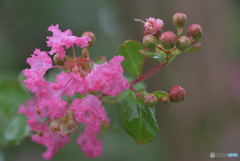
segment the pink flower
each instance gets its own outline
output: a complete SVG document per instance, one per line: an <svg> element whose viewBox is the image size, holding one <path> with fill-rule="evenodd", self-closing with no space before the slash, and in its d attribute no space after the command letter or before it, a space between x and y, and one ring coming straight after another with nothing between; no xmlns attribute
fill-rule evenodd
<svg viewBox="0 0 240 161"><path fill-rule="evenodd" d="M78 37L72 35L72 31L70 29L66 30L63 32L59 29L59 25L57 24L58 25L53 25L48 28L48 31L50 31L54 34L50 37L47 37L47 46L50 47L51 47L51 51L49 53L52 55L56 53L58 53L60 59L63 59L65 56L65 48L67 49L74 45L75 44L80 47L83 48L87 47L89 45L88 42L91 41L91 38L87 36Z"/></svg>
<svg viewBox="0 0 240 161"><path fill-rule="evenodd" d="M74 100L69 108L70 108L74 113L75 118L78 123L83 123L88 131L93 131L96 133L98 133L100 131L102 123L108 124L109 122L109 118L108 118L104 108L101 104L101 101L96 96L92 95L87 95L85 98L79 99L78 98L74 99Z"/></svg>
<svg viewBox="0 0 240 161"><path fill-rule="evenodd" d="M58 67L60 66L52 66L53 63L51 58L47 52L36 49L27 62L31 67L22 71L26 78L24 82L29 90L33 94L33 98L20 106L19 113L24 114L28 117L27 123L32 131L36 132L36 134L32 135L32 140L40 144L44 145L47 149L43 156L46 159L51 159L59 149L70 141L69 135L78 129L79 124L84 124L84 131L78 138L77 142L85 154L86 157L92 157L94 158L101 155L103 141L97 137L103 125L109 125L110 119L108 118L100 99L91 93L94 92L101 92L109 96L116 96L124 90L129 89L129 83L125 78L121 63L125 58L121 56L114 56L111 60L100 65L93 64L93 68L91 68L92 62L89 57L77 57L66 59L63 66L60 67L63 71L56 75L55 81L51 82L44 79L44 77L48 70L54 67ZM54 34L48 38L47 45L52 48L49 54L53 54L57 53L61 59L65 57L66 50L75 44L77 46L81 48L87 47L91 38L88 36L77 37L72 35L71 29L61 32L58 25L52 26L48 29ZM81 94L81 98L72 98L76 94Z"/></svg>
<svg viewBox="0 0 240 161"><path fill-rule="evenodd" d="M60 136L60 134L52 132L49 128L48 121L44 121L44 120L47 116L47 112L46 111L42 111L40 112L35 99L29 101L24 105L21 106L19 110L19 113L25 114L28 116L28 120L27 122L31 129L31 130L36 131L39 133L37 134L32 135L32 140L47 147L47 151L43 154L43 158L47 159L51 159L57 151L60 148L66 144L70 141L70 137L68 136Z"/></svg>
<svg viewBox="0 0 240 161"><path fill-rule="evenodd" d="M36 84L43 85L44 83L43 78L47 70L50 70L48 69L52 68L52 61L51 59L46 52L43 51L43 52L38 49L35 49L35 50L31 57L27 59L27 63L32 67L29 69L25 69L23 72L23 73L26 77L25 83L30 91L34 93L35 91L36 93L38 89L36 85Z"/></svg>
<svg viewBox="0 0 240 161"><path fill-rule="evenodd" d="M72 96L76 93L82 94L86 92L86 85L84 80L80 75L75 73L70 73L62 72L56 76L56 83L54 84L54 88L57 89L63 89L63 94L65 94L69 96L70 97L74 97Z"/></svg>
<svg viewBox="0 0 240 161"><path fill-rule="evenodd" d="M47 149L42 155L44 159L50 160L55 154L59 149L70 142L70 137L66 135L64 136L59 135L58 133L54 133L51 131L46 127L46 129L43 134L42 136L37 134L33 135L32 136L32 140L37 143L40 144L44 145Z"/></svg>
<svg viewBox="0 0 240 161"><path fill-rule="evenodd" d="M92 95L89 95L82 99L75 99L70 107L73 111L75 116L76 121L85 125L84 130L84 131L79 137L77 141L81 148L85 153L86 158L87 157L94 158L102 154L102 140L96 138L97 134L100 132L102 124L104 123L104 124L108 125L110 121L106 113L104 108L101 104L101 102L96 96Z"/></svg>
<svg viewBox="0 0 240 161"><path fill-rule="evenodd" d="M89 75L87 75L86 80L88 84L88 89L91 91L96 91L100 90L105 94L109 95L110 96L115 96L119 94L124 90L126 90L129 88L129 84L128 82L123 75L123 70L121 64L121 63L124 59L124 57L120 56L116 56L112 58L108 64L108 62L104 62L106 63L100 65L94 64L94 67Z"/></svg>
<svg viewBox="0 0 240 161"><path fill-rule="evenodd" d="M148 17L150 18L147 18L145 23L144 26L144 35L151 34L156 34L156 33L161 31L164 25L164 23L161 19L157 19L152 17Z"/></svg>
<svg viewBox="0 0 240 161"><path fill-rule="evenodd" d="M19 109L19 113L24 114L28 117L28 121L27 122L31 129L32 130L37 131L41 131L43 130L45 125L40 123L41 122L47 117L47 112L45 111L40 111L37 105L36 100L37 99L33 99L29 101L28 101L23 105L21 105Z"/></svg>
<svg viewBox="0 0 240 161"><path fill-rule="evenodd" d="M43 87L39 89L35 96L37 100L37 104L40 110L47 110L48 112L48 116L53 119L59 118L63 117L66 113L66 108L67 102L62 99L62 90L64 89L55 90L53 87L52 83L46 82L46 86Z"/></svg>
<svg viewBox="0 0 240 161"><path fill-rule="evenodd" d="M82 150L85 154L85 157L90 158L96 158L96 157L101 155L102 154L102 150L103 142L102 140L96 138L96 136L91 134L92 133L85 132L83 133L79 136L77 140L77 144L79 144Z"/></svg>

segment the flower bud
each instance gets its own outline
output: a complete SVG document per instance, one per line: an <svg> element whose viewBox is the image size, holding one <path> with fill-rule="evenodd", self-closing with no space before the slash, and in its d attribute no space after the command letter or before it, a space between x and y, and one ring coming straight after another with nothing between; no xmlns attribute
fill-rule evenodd
<svg viewBox="0 0 240 161"><path fill-rule="evenodd" d="M188 37L184 36L182 36L178 38L177 44L177 48L180 50L184 50L188 49L191 45L191 41Z"/></svg>
<svg viewBox="0 0 240 161"><path fill-rule="evenodd" d="M158 41L155 36L149 34L149 35L144 36L143 39L143 45L147 48L151 48L149 49L154 48Z"/></svg>
<svg viewBox="0 0 240 161"><path fill-rule="evenodd" d="M176 13L175 13L173 17L173 21L174 25L178 28L183 28L187 19L187 18L186 14L178 12Z"/></svg>
<svg viewBox="0 0 240 161"><path fill-rule="evenodd" d="M83 48L82 51L82 57L85 58L89 58L89 52L87 48Z"/></svg>
<svg viewBox="0 0 240 161"><path fill-rule="evenodd" d="M91 41L88 43L90 43L90 47L96 40L96 37L94 33L92 32L86 31L88 32L85 32L81 35L83 36L87 36L91 38Z"/></svg>
<svg viewBox="0 0 240 161"><path fill-rule="evenodd" d="M188 35L194 37L192 38L196 41L199 41L201 39L202 33L202 27L198 24L193 24L189 26L188 31Z"/></svg>
<svg viewBox="0 0 240 161"><path fill-rule="evenodd" d="M64 65L64 63L66 60L66 58L60 59L58 54L55 54L53 57L53 61L55 65L59 65L60 66Z"/></svg>
<svg viewBox="0 0 240 161"><path fill-rule="evenodd" d="M173 87L169 89L169 97L171 102L179 102L184 100L185 91L181 86L175 85L177 86L173 86Z"/></svg>
<svg viewBox="0 0 240 161"><path fill-rule="evenodd" d="M169 31L162 33L160 37L160 41L162 46L166 49L171 49L175 46L177 41L177 37L173 32Z"/></svg>
<svg viewBox="0 0 240 161"><path fill-rule="evenodd" d="M146 22L144 22L144 35L150 34L154 34L152 35L156 34L161 31L164 25L164 23L161 19L157 19L152 17L150 17L146 19Z"/></svg>
<svg viewBox="0 0 240 161"><path fill-rule="evenodd" d="M150 93L146 94L144 98L144 102L149 105L153 105L153 104L157 103L158 99L157 101L157 97Z"/></svg>

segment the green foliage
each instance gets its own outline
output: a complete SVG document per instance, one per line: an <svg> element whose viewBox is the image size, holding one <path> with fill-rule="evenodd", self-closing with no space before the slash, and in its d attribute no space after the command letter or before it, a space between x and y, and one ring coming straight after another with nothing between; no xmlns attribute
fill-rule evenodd
<svg viewBox="0 0 240 161"><path fill-rule="evenodd" d="M163 91L156 91L152 92L153 95L158 98L168 98L169 97L167 92Z"/></svg>
<svg viewBox="0 0 240 161"><path fill-rule="evenodd" d="M19 105L25 101L29 95L20 87L18 82L14 80L8 80L6 81L1 81L0 84L0 90L1 88L0 95L0 129L1 127L0 134L0 148L4 147L10 144L16 144L20 143L21 140L29 134L29 130L27 125L26 124L26 119L23 115L19 115L17 112Z"/></svg>
<svg viewBox="0 0 240 161"><path fill-rule="evenodd" d="M144 144L149 142L155 138L158 133L158 127L153 111L152 107L145 105L141 101L137 99L135 94L133 91L129 90L124 92L123 93L120 97L120 104L121 102L120 109L120 116L121 124L122 126L129 135L133 137L138 144Z"/></svg>
<svg viewBox="0 0 240 161"><path fill-rule="evenodd" d="M167 54L163 53L152 52L146 51L145 50L144 55L145 55L150 58L158 61L161 62L165 63L166 62L166 58Z"/></svg>
<svg viewBox="0 0 240 161"><path fill-rule="evenodd" d="M125 58L124 62L122 64L125 72L131 76L134 77L136 77L140 75L144 60L144 56L142 55L141 55L140 51L144 49L143 48L142 44L136 41L131 40L127 40L129 41L126 41L120 46L119 51L120 55L124 56Z"/></svg>
<svg viewBox="0 0 240 161"><path fill-rule="evenodd" d="M172 63L176 58L177 56L176 55L172 55L169 60L168 64Z"/></svg>

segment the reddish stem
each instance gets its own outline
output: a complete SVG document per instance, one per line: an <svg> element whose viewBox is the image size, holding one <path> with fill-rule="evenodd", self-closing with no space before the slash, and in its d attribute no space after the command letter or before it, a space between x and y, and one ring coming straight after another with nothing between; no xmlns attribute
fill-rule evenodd
<svg viewBox="0 0 240 161"><path fill-rule="evenodd" d="M130 89L134 89L132 87L136 84L147 79L157 72L167 64L168 64L170 59L172 56L172 54L171 53L177 49L175 48L171 49L173 50L167 51L164 49L158 46L157 48L161 50L167 54L167 58L165 59L167 59L166 63L160 63L148 72L132 81L130 84Z"/></svg>
<svg viewBox="0 0 240 161"><path fill-rule="evenodd" d="M136 84L139 82L143 81L147 79L158 71L167 64L163 63L160 63L148 72L132 81L130 84L130 88L131 88Z"/></svg>

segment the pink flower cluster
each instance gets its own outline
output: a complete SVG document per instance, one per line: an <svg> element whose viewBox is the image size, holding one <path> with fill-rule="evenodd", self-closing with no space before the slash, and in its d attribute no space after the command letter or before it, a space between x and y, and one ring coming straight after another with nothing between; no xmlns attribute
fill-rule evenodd
<svg viewBox="0 0 240 161"><path fill-rule="evenodd" d="M75 131L79 130L79 123L84 125L83 133L79 131L80 135L77 142L84 153L86 157L96 157L101 155L103 141L97 137L103 125L108 126L110 121L101 102L101 97L91 94L94 92L100 95L115 96L119 95L124 90L129 89L129 84L123 75L123 70L121 64L125 57L120 56L116 56L111 59L110 62L105 62L102 64L96 64L88 58L77 57L69 58L65 64L69 64L61 67L63 70L61 73L57 74L54 82L47 81L44 77L49 69L54 68L53 61L49 55L58 54L59 58L62 60L66 59L66 49L75 46L82 48L88 47L91 38L87 36L80 36L82 37L73 36L71 30L61 31L58 25L50 26L48 30L54 34L50 37L47 37L47 45L52 49L48 52L41 51L37 48L28 60L26 61L32 68L22 71L26 78L24 82L29 90L33 94L33 98L20 107L19 112L28 116L27 122L31 129L36 133L32 135L32 140L40 144L44 145L47 149L43 156L46 159L51 159L58 150L70 141L70 134ZM81 97L77 97L76 94L81 95Z"/></svg>
<svg viewBox="0 0 240 161"><path fill-rule="evenodd" d="M161 31L164 25L164 23L161 19L157 19L152 17L148 17L150 18L147 18L145 23L144 24L144 35L152 34L152 35L156 34Z"/></svg>

